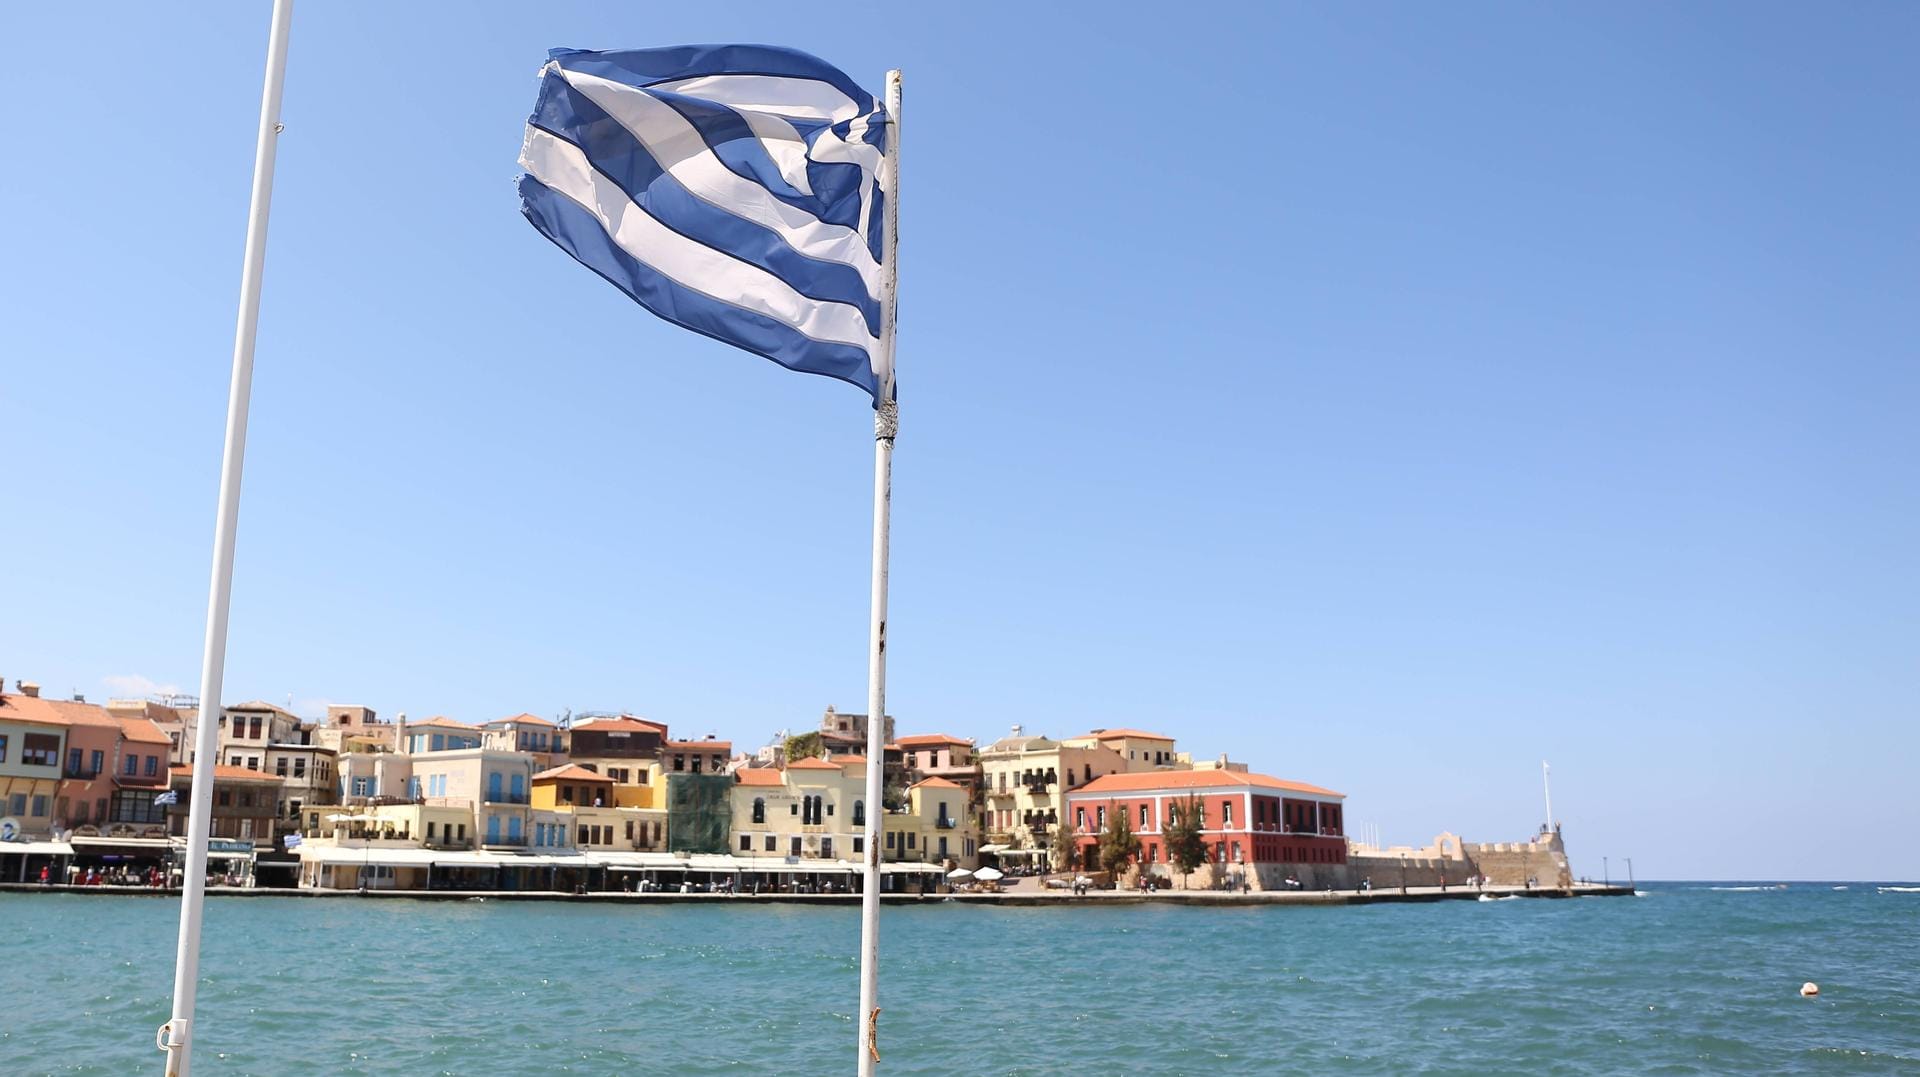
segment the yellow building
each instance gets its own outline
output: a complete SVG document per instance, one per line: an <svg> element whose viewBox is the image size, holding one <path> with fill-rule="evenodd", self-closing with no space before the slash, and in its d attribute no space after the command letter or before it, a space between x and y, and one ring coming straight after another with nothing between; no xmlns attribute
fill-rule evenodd
<svg viewBox="0 0 1920 1077"><path fill-rule="evenodd" d="M576 764L568 764L535 774L532 781L532 806L535 812L533 848L569 845L582 851L634 851L663 849L665 842L665 811L656 807L618 803L623 788L631 798L652 792L649 786L622 786L611 778ZM550 827L565 828L559 841Z"/></svg>
<svg viewBox="0 0 1920 1077"><path fill-rule="evenodd" d="M883 859L889 861L927 862L946 868L978 866L979 832L977 822L968 810L968 790L958 783L941 777L928 777L907 788L905 810L887 813L883 819Z"/></svg>

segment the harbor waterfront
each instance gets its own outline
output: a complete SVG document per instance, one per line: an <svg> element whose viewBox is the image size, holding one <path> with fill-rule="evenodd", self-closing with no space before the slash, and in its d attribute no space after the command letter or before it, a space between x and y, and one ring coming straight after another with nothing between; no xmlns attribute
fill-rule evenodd
<svg viewBox="0 0 1920 1077"><path fill-rule="evenodd" d="M1435 902L1396 907L1210 908L1091 899L1067 915L1030 907L946 902L886 908L885 1014L879 1046L889 1073L1260 1072L1909 1072L1920 1062L1920 896L1861 884L1756 885L1641 882L1644 897L1604 901ZM615 903L310 899L264 895L209 903L196 1062L203 1074L822 1073L845 1072L858 922L851 908L787 902L746 910L747 898ZM10 1075L121 1075L153 1067L152 1028L167 1015L175 899L0 892L8 937L0 967L0 1070ZM1821 983L1819 998L1797 995L1805 980Z"/></svg>

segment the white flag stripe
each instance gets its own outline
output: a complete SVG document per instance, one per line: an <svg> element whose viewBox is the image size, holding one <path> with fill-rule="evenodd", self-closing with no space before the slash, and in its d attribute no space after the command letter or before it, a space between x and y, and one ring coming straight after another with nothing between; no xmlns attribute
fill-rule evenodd
<svg viewBox="0 0 1920 1077"><path fill-rule="evenodd" d="M731 75L711 75L651 84L648 89L692 96L742 109L817 121L838 122L858 116L863 110L858 103L830 84L818 80L780 76L735 74Z"/></svg>
<svg viewBox="0 0 1920 1077"><path fill-rule="evenodd" d="M879 354L878 339L868 331L863 313L852 305L816 300L798 293L780 278L666 228L636 204L618 186L594 168L579 148L542 130L529 127L520 162L529 174L545 186L570 198L595 217L620 248L680 286L773 319L812 340L864 348L870 356Z"/></svg>
<svg viewBox="0 0 1920 1077"><path fill-rule="evenodd" d="M730 170L707 146L697 130L670 106L640 89L583 73L562 69L561 74L569 83L623 125L676 181L697 198L770 230L801 255L847 265L859 273L871 297L880 297L880 272L864 237L856 230L823 222L812 214L775 197L761 185Z"/></svg>
<svg viewBox="0 0 1920 1077"><path fill-rule="evenodd" d="M781 117L761 112L748 111L739 113L759 140L763 148L778 167L784 179L801 193L811 196L813 192L807 172L808 148L804 139L791 123Z"/></svg>

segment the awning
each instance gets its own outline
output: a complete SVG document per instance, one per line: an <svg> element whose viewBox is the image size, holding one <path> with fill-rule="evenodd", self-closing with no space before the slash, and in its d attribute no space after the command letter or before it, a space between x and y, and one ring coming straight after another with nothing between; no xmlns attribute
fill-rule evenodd
<svg viewBox="0 0 1920 1077"><path fill-rule="evenodd" d="M0 843L0 854L71 856L75 851L70 844L64 842L46 841L32 841L28 842L12 842Z"/></svg>
<svg viewBox="0 0 1920 1077"><path fill-rule="evenodd" d="M1000 853L1008 851L1011 847L1003 844L986 844L980 846L978 850L981 853Z"/></svg>
<svg viewBox="0 0 1920 1077"><path fill-rule="evenodd" d="M371 848L304 843L296 848L302 861L327 865L363 865L398 867L463 867L467 868L532 867L538 868L591 866L585 855L539 854L505 854L481 851L433 850L410 847Z"/></svg>
<svg viewBox="0 0 1920 1077"><path fill-rule="evenodd" d="M101 837L75 836L69 840L78 851L89 852L108 847L159 851L170 850L175 844L168 838Z"/></svg>

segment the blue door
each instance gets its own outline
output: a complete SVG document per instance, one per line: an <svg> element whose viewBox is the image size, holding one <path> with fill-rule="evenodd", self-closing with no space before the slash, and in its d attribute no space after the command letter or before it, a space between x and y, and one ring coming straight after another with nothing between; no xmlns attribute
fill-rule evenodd
<svg viewBox="0 0 1920 1077"><path fill-rule="evenodd" d="M488 815L486 844L499 844L500 834L499 817L494 815Z"/></svg>
<svg viewBox="0 0 1920 1077"><path fill-rule="evenodd" d="M498 802L502 800L502 775L498 772L489 773L488 788L488 800Z"/></svg>
<svg viewBox="0 0 1920 1077"><path fill-rule="evenodd" d="M512 792L512 802L517 803L526 803L525 775L517 773L512 776L511 782Z"/></svg>
<svg viewBox="0 0 1920 1077"><path fill-rule="evenodd" d="M523 844L523 832L522 819L517 815L509 818L508 834L510 844Z"/></svg>

